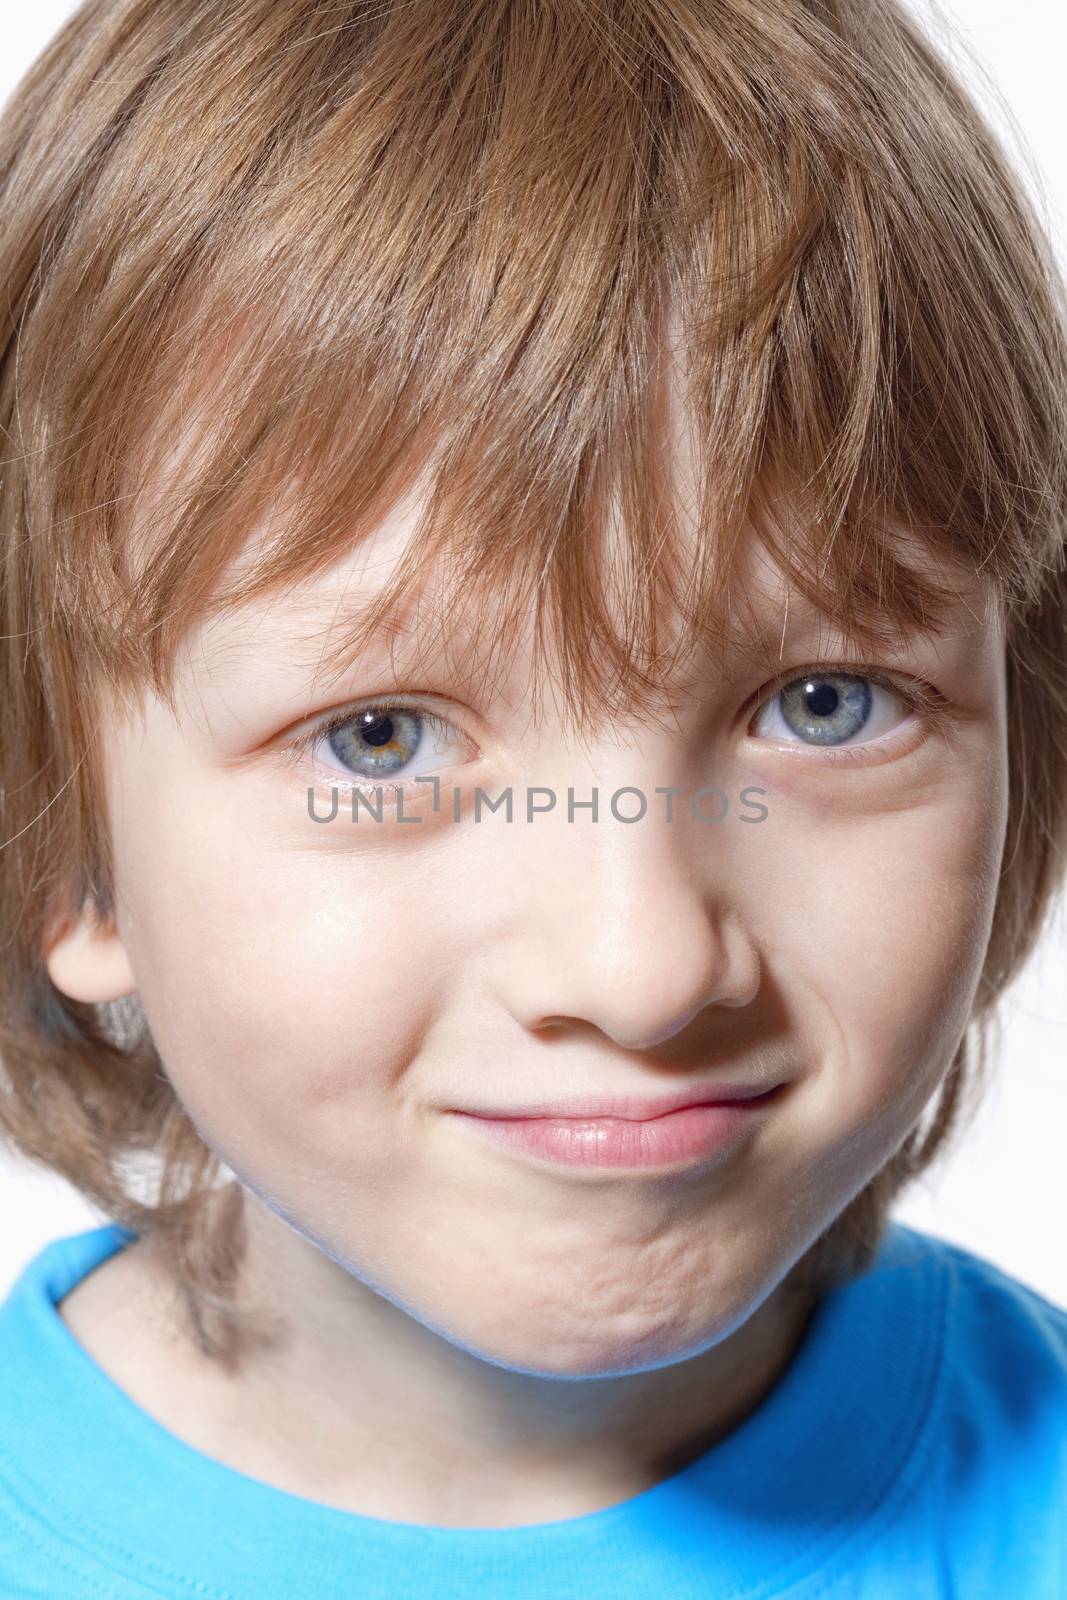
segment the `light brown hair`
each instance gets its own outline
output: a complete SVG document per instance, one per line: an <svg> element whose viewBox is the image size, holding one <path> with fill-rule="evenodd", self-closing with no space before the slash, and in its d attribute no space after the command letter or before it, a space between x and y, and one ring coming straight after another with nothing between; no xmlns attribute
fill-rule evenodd
<svg viewBox="0 0 1067 1600"><path fill-rule="evenodd" d="M864 644L941 616L954 563L992 579L1006 622L1011 807L993 928L972 1018L930 1112L804 1258L808 1282L827 1287L869 1263L895 1196L945 1146L984 1070L994 1003L1034 945L1062 877L1067 820L1067 359L1063 288L1042 226L997 138L935 45L896 0L232 0L88 0L62 28L20 83L0 118L0 276L5 296L0 401L4 445L0 509L0 927L0 1125L12 1148L65 1176L109 1217L160 1240L206 1351L231 1361L254 1334L230 1299L241 1255L241 1197L184 1113L148 1032L122 1043L99 1008L62 996L42 964L49 932L88 904L103 923L114 913L100 735L102 705L133 705L147 686L169 700L180 642L204 618L322 570L373 528L432 458L434 495L396 580L351 641L353 651L438 556L448 558L456 603L493 604L498 647L531 599L554 631L565 703L578 720L648 711L668 678L656 624L665 604L683 614L693 649L720 638L727 581L742 543L757 528L792 583ZM668 308L680 314L700 459L698 562L678 561L662 482L658 364ZM621 630L605 612L597 537L614 494L626 536L612 582L624 605ZM238 562L253 525L279 506L286 512L258 563ZM195 417L199 451L172 460L175 432ZM785 530L774 512L776 485L798 511Z"/></svg>

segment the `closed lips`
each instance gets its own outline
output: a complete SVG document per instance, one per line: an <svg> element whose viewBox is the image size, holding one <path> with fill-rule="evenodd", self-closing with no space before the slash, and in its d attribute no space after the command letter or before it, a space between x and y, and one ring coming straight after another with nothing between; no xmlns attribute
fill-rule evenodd
<svg viewBox="0 0 1067 1600"><path fill-rule="evenodd" d="M608 1118L629 1121L650 1121L686 1107L701 1105L726 1104L766 1098L782 1085L780 1081L771 1085L710 1085L681 1090L670 1096L648 1097L615 1097L591 1096L562 1100L553 1103L533 1102L499 1108L456 1108L465 1114L493 1120L528 1118L577 1119Z"/></svg>

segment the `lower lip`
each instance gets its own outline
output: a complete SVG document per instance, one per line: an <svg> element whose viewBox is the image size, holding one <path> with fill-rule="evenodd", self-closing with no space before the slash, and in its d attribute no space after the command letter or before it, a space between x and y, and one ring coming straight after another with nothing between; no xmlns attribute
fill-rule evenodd
<svg viewBox="0 0 1067 1600"><path fill-rule="evenodd" d="M546 1117L486 1118L463 1112L452 1112L487 1139L545 1160L570 1166L640 1169L690 1162L719 1152L738 1142L752 1129L761 1114L779 1098L783 1084L750 1100L689 1106L650 1120L635 1121L612 1118L560 1118Z"/></svg>

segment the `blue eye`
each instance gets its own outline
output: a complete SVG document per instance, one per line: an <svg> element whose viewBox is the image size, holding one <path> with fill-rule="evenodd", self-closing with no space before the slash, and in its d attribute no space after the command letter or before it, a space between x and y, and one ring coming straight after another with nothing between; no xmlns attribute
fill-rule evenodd
<svg viewBox="0 0 1067 1600"><path fill-rule="evenodd" d="M869 742L892 730L901 720L899 710L894 711L893 701L910 711L919 708L920 698L871 675L826 670L809 672L786 682L758 709L752 730L765 736L790 738L820 747Z"/></svg>
<svg viewBox="0 0 1067 1600"><path fill-rule="evenodd" d="M404 709L366 709L347 720L328 729L325 734L327 749L345 764L358 763L365 769L359 775L369 777L392 776L414 758L420 746L426 743L425 719Z"/></svg>
<svg viewBox="0 0 1067 1600"><path fill-rule="evenodd" d="M469 741L450 722L421 708L389 700L347 710L310 729L292 743L294 758L310 757L329 771L331 760L341 764L337 776L355 780L351 788L388 783L400 788L417 776L430 776L449 766L469 760Z"/></svg>

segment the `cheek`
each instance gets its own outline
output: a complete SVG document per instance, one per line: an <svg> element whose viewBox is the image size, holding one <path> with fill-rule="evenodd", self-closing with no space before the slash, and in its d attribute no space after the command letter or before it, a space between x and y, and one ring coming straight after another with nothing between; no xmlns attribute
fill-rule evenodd
<svg viewBox="0 0 1067 1600"><path fill-rule="evenodd" d="M1007 783L1001 768L991 763L920 795L911 794L899 808L870 808L865 816L839 809L815 823L808 815L803 826L804 851L793 853L788 896L779 892L773 940L780 954L768 957L821 1042L819 1066L808 1103L813 1141L842 1141L887 1156L912 1127L946 1071L969 1019L989 938L1006 823ZM787 870L782 857L775 870L780 876Z"/></svg>
<svg viewBox="0 0 1067 1600"><path fill-rule="evenodd" d="M441 953L451 948L424 868L377 853L365 862L345 853L273 851L263 837L218 829L214 848L208 838L188 849L188 835L160 834L145 861L130 860L130 883L150 886L150 894L130 901L131 950L142 1002L169 1078L203 1136L237 1168L247 1151L252 1164L296 1168L329 1164L332 1151L349 1166L372 1162L384 1169L403 1158L403 1119L395 1115L402 1082L440 1005L446 973Z"/></svg>

